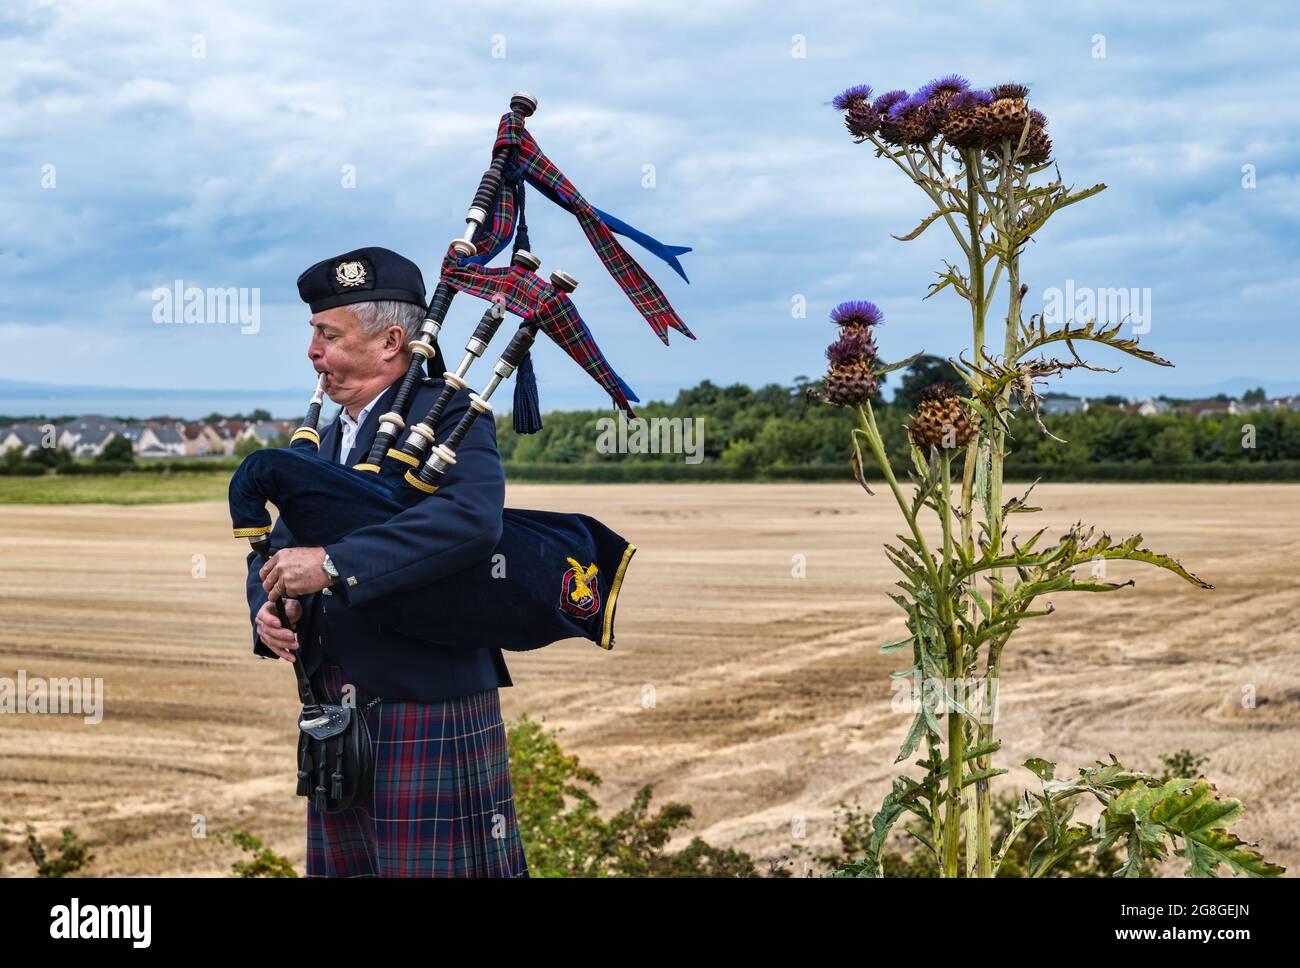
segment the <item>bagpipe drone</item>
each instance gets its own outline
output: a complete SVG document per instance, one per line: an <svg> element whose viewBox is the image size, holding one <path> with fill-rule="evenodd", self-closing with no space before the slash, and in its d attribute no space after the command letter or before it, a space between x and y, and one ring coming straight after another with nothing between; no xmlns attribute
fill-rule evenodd
<svg viewBox="0 0 1300 968"><path fill-rule="evenodd" d="M247 456L230 481L229 502L235 536L248 538L259 556L269 555L271 522L266 503L274 504L299 546L325 546L362 527L387 522L418 501L432 499L463 438L476 419L493 414L489 400L505 379L516 374L513 414L516 433L534 433L542 428L530 350L539 331L546 334L607 391L616 406L631 416L635 394L610 366L569 296L578 283L565 272L551 272L549 283L536 274L541 263L529 251L523 192L526 182L576 217L598 257L666 346L669 327L695 339L656 284L616 240L614 232L632 238L686 278L677 259L688 247L666 246L591 205L541 151L523 123L536 110L536 100L523 92L514 95L499 125L492 156L468 212L464 233L450 244L418 335L410 343L411 361L365 459L350 469L320 456L318 423L323 397L323 377L288 448L263 449ZM521 652L567 638L584 637L609 650L614 645L613 624L617 594L635 546L588 515L505 507L500 540L489 558L415 591L387 596L362 607L401 632L439 643L471 641L477 645ZM457 370L442 372L443 386L428 414L408 428L408 410L423 366L433 375L442 358L436 343L451 301L460 291L492 302L466 344L466 353ZM446 440L436 440L435 428L456 391L469 388L465 378L471 364L485 353L508 310L522 319L481 392L469 392L469 407ZM514 241L510 265L490 269L486 264ZM493 576L491 562L509 562L509 580Z"/></svg>

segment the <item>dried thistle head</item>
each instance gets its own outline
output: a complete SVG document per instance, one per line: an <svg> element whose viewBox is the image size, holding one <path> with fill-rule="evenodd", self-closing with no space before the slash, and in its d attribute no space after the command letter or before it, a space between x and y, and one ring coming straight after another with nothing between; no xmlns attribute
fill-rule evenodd
<svg viewBox="0 0 1300 968"><path fill-rule="evenodd" d="M924 451L931 447L937 447L948 450L957 450L967 445L977 432L977 425L973 414L960 396L956 387L950 383L940 383L928 387L922 392L916 411L907 429L913 441Z"/></svg>
<svg viewBox="0 0 1300 968"><path fill-rule="evenodd" d="M978 147L983 139L985 123L980 111L993 101L988 93L980 91L966 91L955 95L949 100L943 124L942 131L948 144L957 148L965 148Z"/></svg>
<svg viewBox="0 0 1300 968"><path fill-rule="evenodd" d="M896 106L892 110L903 145L916 146L927 144L938 135L942 121L943 111L942 106L931 101L922 92L918 92Z"/></svg>
<svg viewBox="0 0 1300 968"><path fill-rule="evenodd" d="M878 394L878 381L868 362L849 362L831 367L824 379L824 402L836 406L844 407L860 405Z"/></svg>
<svg viewBox="0 0 1300 968"><path fill-rule="evenodd" d="M997 85L989 89L989 93L993 99L1027 99L1029 95L1029 91L1028 87L1022 84L1012 82Z"/></svg>
<svg viewBox="0 0 1300 968"><path fill-rule="evenodd" d="M832 366L840 366L855 362L874 362L877 352L875 342L869 330L860 326L850 326L843 330L840 337L827 348L826 356Z"/></svg>
<svg viewBox="0 0 1300 968"><path fill-rule="evenodd" d="M995 145L1006 139L1019 139L1029 115L1027 104L1023 98L995 97L984 113L983 135L985 145Z"/></svg>
<svg viewBox="0 0 1300 968"><path fill-rule="evenodd" d="M898 124L897 115L897 109L908 100L908 91L899 89L890 91L880 96L873 102L873 106L879 118L879 133L882 140L889 144L900 145L904 144L902 131Z"/></svg>
<svg viewBox="0 0 1300 968"><path fill-rule="evenodd" d="M1025 140L1022 159L1027 164L1042 164L1051 158L1052 142L1046 131L1047 119L1040 111L1030 110L1030 128Z"/></svg>

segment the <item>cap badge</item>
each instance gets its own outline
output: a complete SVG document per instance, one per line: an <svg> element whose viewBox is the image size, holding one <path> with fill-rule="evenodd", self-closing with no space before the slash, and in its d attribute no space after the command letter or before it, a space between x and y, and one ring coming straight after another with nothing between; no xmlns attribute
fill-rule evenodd
<svg viewBox="0 0 1300 968"><path fill-rule="evenodd" d="M361 285L365 283L367 277L364 265L358 261L341 262L336 268L335 276L338 283L343 286L350 287Z"/></svg>

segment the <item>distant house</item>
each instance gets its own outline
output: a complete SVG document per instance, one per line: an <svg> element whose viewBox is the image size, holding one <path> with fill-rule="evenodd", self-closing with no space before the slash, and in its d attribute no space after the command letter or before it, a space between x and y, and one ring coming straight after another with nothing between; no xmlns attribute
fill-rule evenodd
<svg viewBox="0 0 1300 968"><path fill-rule="evenodd" d="M107 443L124 429L124 425L117 421L98 415L88 415L69 422L61 428L57 446L65 448L75 457L82 458L99 456Z"/></svg>
<svg viewBox="0 0 1300 968"><path fill-rule="evenodd" d="M123 436L131 442L133 451L138 453L140 437L147 427L147 423L136 421L131 421L124 424L118 432L119 436Z"/></svg>
<svg viewBox="0 0 1300 968"><path fill-rule="evenodd" d="M1287 411L1300 412L1300 396L1290 396L1275 399L1268 402L1269 407L1281 411Z"/></svg>
<svg viewBox="0 0 1300 968"><path fill-rule="evenodd" d="M246 426L242 421L228 421L224 420L215 425L210 425L211 430L219 442L219 452L228 455L234 454L238 442Z"/></svg>
<svg viewBox="0 0 1300 968"><path fill-rule="evenodd" d="M1125 409L1127 413L1147 417L1166 414L1171 412L1171 408L1167 401L1149 398L1143 402L1129 404Z"/></svg>
<svg viewBox="0 0 1300 968"><path fill-rule="evenodd" d="M16 450L23 456L28 456L36 449L42 446L46 438L45 432L42 426L27 424L15 424L8 428L0 429L0 455Z"/></svg>
<svg viewBox="0 0 1300 968"><path fill-rule="evenodd" d="M1040 410L1045 415L1061 415L1079 413L1086 413L1089 409L1089 404L1086 398L1079 398L1064 396L1057 397L1046 397L1041 401Z"/></svg>
<svg viewBox="0 0 1300 968"><path fill-rule="evenodd" d="M141 434L136 451L137 455L143 458L183 457L186 453L186 440L176 426L169 424L158 426L147 426Z"/></svg>
<svg viewBox="0 0 1300 968"><path fill-rule="evenodd" d="M287 441L292 432L289 423L284 421L277 421L273 422L260 422L249 425L241 436L243 438L255 438L261 445L266 446L277 437L281 437Z"/></svg>
<svg viewBox="0 0 1300 968"><path fill-rule="evenodd" d="M222 437L212 425L202 422L193 422L182 426L181 432L185 442L185 455L190 456L206 456L212 454L225 453L225 443Z"/></svg>
<svg viewBox="0 0 1300 968"><path fill-rule="evenodd" d="M1238 405L1237 401L1202 400L1189 402L1184 408L1184 412L1203 418L1218 416L1234 415L1241 412Z"/></svg>

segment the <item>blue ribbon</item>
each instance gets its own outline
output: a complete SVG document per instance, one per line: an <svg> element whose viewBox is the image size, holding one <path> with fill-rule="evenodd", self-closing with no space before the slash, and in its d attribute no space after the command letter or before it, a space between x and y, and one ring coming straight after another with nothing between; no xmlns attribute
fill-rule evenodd
<svg viewBox="0 0 1300 968"><path fill-rule="evenodd" d="M593 206L593 209L601 221L612 231L635 241L645 249L666 263L685 281L689 284L689 280L676 256L692 251L692 247L666 245L649 235L624 222L616 217Z"/></svg>

